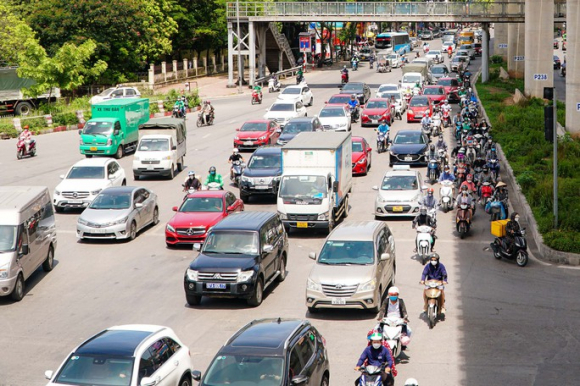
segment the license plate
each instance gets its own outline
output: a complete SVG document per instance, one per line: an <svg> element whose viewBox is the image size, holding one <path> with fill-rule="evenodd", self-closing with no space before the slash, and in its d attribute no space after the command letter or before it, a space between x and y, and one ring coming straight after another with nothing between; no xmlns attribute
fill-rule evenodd
<svg viewBox="0 0 580 386"><path fill-rule="evenodd" d="M226 289L226 284L224 283L207 283L206 286L207 289Z"/></svg>
<svg viewBox="0 0 580 386"><path fill-rule="evenodd" d="M419 118L423 117L423 114L421 113L415 113L415 116Z"/></svg>
<svg viewBox="0 0 580 386"><path fill-rule="evenodd" d="M80 200L68 200L68 203L71 204L82 204L82 201Z"/></svg>
<svg viewBox="0 0 580 386"><path fill-rule="evenodd" d="M269 189L269 186L267 185L257 185L256 184L255 189L260 190L265 190Z"/></svg>
<svg viewBox="0 0 580 386"><path fill-rule="evenodd" d="M412 161L412 157L405 157L404 160L407 161Z"/></svg>
<svg viewBox="0 0 580 386"><path fill-rule="evenodd" d="M331 302L332 305L346 305L346 299L344 298L333 298Z"/></svg>
<svg viewBox="0 0 580 386"><path fill-rule="evenodd" d="M101 234L107 233L109 232L105 229L99 228L91 228L91 229L90 233L94 233Z"/></svg>
<svg viewBox="0 0 580 386"><path fill-rule="evenodd" d="M297 222L297 225L295 225L299 228L308 228L308 223L306 222Z"/></svg>
<svg viewBox="0 0 580 386"><path fill-rule="evenodd" d="M378 120L373 120L371 121L373 124L377 124L378 122Z"/></svg>
<svg viewBox="0 0 580 386"><path fill-rule="evenodd" d="M149 170L153 170L154 168L154 166L152 165L147 165L147 168L145 169Z"/></svg>
<svg viewBox="0 0 580 386"><path fill-rule="evenodd" d="M90 147L90 151L97 151L97 147Z"/></svg>
<svg viewBox="0 0 580 386"><path fill-rule="evenodd" d="M394 211L392 212L401 212L403 211L403 207L401 206L394 206L392 210Z"/></svg>
<svg viewBox="0 0 580 386"><path fill-rule="evenodd" d="M249 145L249 146L253 145L253 141L245 141L244 143L245 145Z"/></svg>

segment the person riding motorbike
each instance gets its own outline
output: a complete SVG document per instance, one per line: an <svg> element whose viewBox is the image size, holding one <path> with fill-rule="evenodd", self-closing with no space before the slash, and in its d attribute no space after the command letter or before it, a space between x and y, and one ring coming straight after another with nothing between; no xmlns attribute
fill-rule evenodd
<svg viewBox="0 0 580 386"><path fill-rule="evenodd" d="M432 122L431 117L427 114L425 115L424 115L421 121L421 123L422 127L426 126L430 126Z"/></svg>
<svg viewBox="0 0 580 386"><path fill-rule="evenodd" d="M443 137L444 136L440 136L439 135L438 140L435 145L436 151L443 150L446 152L448 149L447 145Z"/></svg>
<svg viewBox="0 0 580 386"><path fill-rule="evenodd" d="M496 183L493 174L491 174L489 166L485 165L484 165L481 172L478 177L478 182L481 184L487 182L493 185L497 184Z"/></svg>
<svg viewBox="0 0 580 386"><path fill-rule="evenodd" d="M383 134L384 136L383 143L384 141L384 149L387 149L388 145L388 136L390 128L388 124L387 123L386 119L382 119L380 122L379 126L377 128L377 132Z"/></svg>
<svg viewBox="0 0 580 386"><path fill-rule="evenodd" d="M219 188L223 190L223 180L221 174L217 174L215 166L211 166L209 169L209 173L208 176L203 184L203 186L207 187L211 183L215 183L219 184Z"/></svg>
<svg viewBox="0 0 580 386"><path fill-rule="evenodd" d="M359 107L360 105L358 100L354 94L352 94L348 104L351 110L351 114L354 114L356 120L356 117L357 119L359 115L358 113Z"/></svg>
<svg viewBox="0 0 580 386"><path fill-rule="evenodd" d="M448 46L447 53L448 51L448 56L451 57L453 50L454 49L450 46L452 45Z"/></svg>
<svg viewBox="0 0 580 386"><path fill-rule="evenodd" d="M194 171L188 171L188 176L184 183L184 187L183 191L188 191L192 188L196 191L201 190L201 182L196 178L195 173Z"/></svg>
<svg viewBox="0 0 580 386"><path fill-rule="evenodd" d="M382 334L377 332L372 334L370 338L371 344L364 349L355 367L355 371L359 371L360 368L365 362L369 365L375 366L383 368L381 372L381 378L383 386L390 383L388 379L393 376L390 376L391 368L394 362L391 354L387 348L382 345L383 339ZM354 382L355 386L359 386L360 382L360 377Z"/></svg>
<svg viewBox="0 0 580 386"><path fill-rule="evenodd" d="M449 166L447 165L446 165L443 172L439 177L439 182L448 181L454 182L455 181L455 177L453 173L451 171Z"/></svg>
<svg viewBox="0 0 580 386"><path fill-rule="evenodd" d="M402 333L406 334L407 338L411 338L412 331L409 325L409 319L404 300L399 297L399 289L395 286L391 286L388 291L388 299L385 299L380 309L379 314L377 319L380 323L384 318L394 317L398 318L403 319L405 323L402 327ZM402 346L406 349L406 344ZM407 339L405 343L409 343Z"/></svg>
<svg viewBox="0 0 580 386"><path fill-rule="evenodd" d="M19 141L23 141L25 146L26 153L30 152L30 144L32 140L32 134L29 129L28 125L23 126L23 130L20 134L18 138Z"/></svg>
<svg viewBox="0 0 580 386"><path fill-rule="evenodd" d="M486 162L488 162L491 160L497 160L498 158L495 146L494 146L490 148L490 149L486 154Z"/></svg>
<svg viewBox="0 0 580 386"><path fill-rule="evenodd" d="M345 79L348 84L349 80L349 73L346 65L344 65L340 72L341 72L341 76L343 73L346 77L346 79Z"/></svg>
<svg viewBox="0 0 580 386"><path fill-rule="evenodd" d="M461 191L455 201L456 203L456 208L458 208L462 205L464 204L468 205L469 217L469 218L473 218L474 199L472 195L471 195L467 186L468 185L462 185L461 187Z"/></svg>
<svg viewBox="0 0 580 386"><path fill-rule="evenodd" d="M437 201L435 197L434 196L434 190L433 188L429 188L427 192L427 195L424 196L420 202L420 204L424 206L428 209L431 210L436 208L437 206Z"/></svg>
<svg viewBox="0 0 580 386"><path fill-rule="evenodd" d="M205 101L201 111L202 118L205 125L206 124L207 125L210 119L214 114L214 107L212 106L210 101ZM261 96L261 86L259 92Z"/></svg>
<svg viewBox="0 0 580 386"><path fill-rule="evenodd" d="M180 115L183 116L185 116L185 105L182 99L180 98L179 98L175 101L174 106L174 108L177 107Z"/></svg>
<svg viewBox="0 0 580 386"><path fill-rule="evenodd" d="M461 112L456 112L458 113L454 116L453 121L454 126L456 126L456 127L461 125L463 120L461 116Z"/></svg>
<svg viewBox="0 0 580 386"><path fill-rule="evenodd" d="M235 161L239 161L244 162L244 159L242 155L240 153L239 155L239 150L238 148L234 148L232 153L229 158L228 161L232 166L230 168L230 178L232 179L234 178L233 169L233 165Z"/></svg>
<svg viewBox="0 0 580 386"><path fill-rule="evenodd" d="M495 188L495 190L493 194L492 199L496 199L503 202L506 205L509 197L508 193L507 186L505 183L500 181L501 182L498 182Z"/></svg>
<svg viewBox="0 0 580 386"><path fill-rule="evenodd" d="M447 99L445 99L441 107L441 111L444 113L445 112L451 113L451 107Z"/></svg>
<svg viewBox="0 0 580 386"><path fill-rule="evenodd" d="M437 237L436 237L435 233L436 227L436 220L432 216L428 215L426 206L422 206L419 213L413 220L412 225L412 229L414 229L418 226L422 226L424 225L428 226L432 228L432 238L431 249L434 250L435 241ZM417 252L417 248L415 246L414 252Z"/></svg>
<svg viewBox="0 0 580 386"><path fill-rule="evenodd" d="M473 175L471 174L467 174L466 179L461 185L460 188L461 189L464 187L462 186L467 186L467 188L472 196L476 191L476 187L474 182L473 181Z"/></svg>
<svg viewBox="0 0 580 386"><path fill-rule="evenodd" d="M506 233L505 237L507 248L507 253L513 253L513 248L515 244L515 236L521 232L521 227L519 223L519 214L515 211L510 217L510 221L506 225Z"/></svg>
<svg viewBox="0 0 580 386"><path fill-rule="evenodd" d="M424 285L426 281L431 280L435 280L442 281L443 285L438 287L441 291L440 299L441 309L441 314L446 314L445 304L445 300L444 285L448 284L448 277L446 269L444 265L440 261L440 256L436 253L432 253L430 257L430 263L426 265L422 273L420 284ZM424 291L424 303L423 312L427 312L427 297Z"/></svg>
<svg viewBox="0 0 580 386"><path fill-rule="evenodd" d="M358 68L359 60L359 59L357 55L354 55L351 59L351 66L354 70L354 68Z"/></svg>

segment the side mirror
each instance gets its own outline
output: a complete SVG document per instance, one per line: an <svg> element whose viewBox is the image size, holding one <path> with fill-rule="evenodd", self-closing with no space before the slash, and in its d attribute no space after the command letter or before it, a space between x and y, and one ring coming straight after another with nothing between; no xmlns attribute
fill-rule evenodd
<svg viewBox="0 0 580 386"><path fill-rule="evenodd" d="M402 82L402 80L399 80L398 83L401 84Z"/></svg>
<svg viewBox="0 0 580 386"><path fill-rule="evenodd" d="M367 150L368 153L371 153L372 152L372 148L370 147L368 147Z"/></svg>
<svg viewBox="0 0 580 386"><path fill-rule="evenodd" d="M173 145L171 149L173 150L177 150L177 146L175 145Z"/></svg>
<svg viewBox="0 0 580 386"><path fill-rule="evenodd" d="M60 175L60 177L59 175L60 179L64 179L65 177L65 175Z"/></svg>
<svg viewBox="0 0 580 386"><path fill-rule="evenodd" d="M308 377L305 375L297 375L292 378L291 383L294 385L306 384L308 380Z"/></svg>
<svg viewBox="0 0 580 386"><path fill-rule="evenodd" d="M172 209L172 210L176 212L178 209L178 207L177 206L173 206Z"/></svg>
<svg viewBox="0 0 580 386"><path fill-rule="evenodd" d="M153 386L157 384L157 380L149 377L146 377L142 378L139 384L141 386Z"/></svg>
<svg viewBox="0 0 580 386"><path fill-rule="evenodd" d="M135 208L139 208L138 209L143 207L143 203L135 203Z"/></svg>
<svg viewBox="0 0 580 386"><path fill-rule="evenodd" d="M114 180L115 178L115 176L111 174L111 175L108 176L109 181L110 180Z"/></svg>
<svg viewBox="0 0 580 386"><path fill-rule="evenodd" d="M196 251L200 251L201 249L201 244L199 243L195 243L194 242L193 247Z"/></svg>
<svg viewBox="0 0 580 386"><path fill-rule="evenodd" d="M117 128L116 130L113 131L113 135L118 136L120 132Z"/></svg>
<svg viewBox="0 0 580 386"><path fill-rule="evenodd" d="M192 379L198 382L201 380L201 372L197 370L192 370L191 373Z"/></svg>
<svg viewBox="0 0 580 386"><path fill-rule="evenodd" d="M390 255L389 253L382 253L380 257L381 262L382 261L387 260L389 260L391 256Z"/></svg>
<svg viewBox="0 0 580 386"><path fill-rule="evenodd" d="M83 129L79 129L78 132L79 136L80 134L81 136Z"/></svg>
<svg viewBox="0 0 580 386"><path fill-rule="evenodd" d="M235 131L240 131L240 128L236 128Z"/></svg>
<svg viewBox="0 0 580 386"><path fill-rule="evenodd" d="M378 186L376 186L376 185L371 188L374 190L378 190L379 189Z"/></svg>
<svg viewBox="0 0 580 386"><path fill-rule="evenodd" d="M333 192L336 192L334 193L338 192L338 186L339 188L338 181L334 181L332 187Z"/></svg>
<svg viewBox="0 0 580 386"><path fill-rule="evenodd" d="M233 212L235 209L236 208L232 205L231 205L227 207L226 210L228 212Z"/></svg>
<svg viewBox="0 0 580 386"><path fill-rule="evenodd" d="M310 252L308 256L311 259L315 260L316 258L316 252Z"/></svg>
<svg viewBox="0 0 580 386"><path fill-rule="evenodd" d="M262 252L265 253L270 253L274 250L274 246L267 244L269 245L265 245L262 249Z"/></svg>
<svg viewBox="0 0 580 386"><path fill-rule="evenodd" d="M21 255L28 255L29 253L29 245L27 244L23 244L21 247Z"/></svg>
<svg viewBox="0 0 580 386"><path fill-rule="evenodd" d="M51 380L54 373L52 370L48 370L43 374L45 374L45 378L49 380Z"/></svg>

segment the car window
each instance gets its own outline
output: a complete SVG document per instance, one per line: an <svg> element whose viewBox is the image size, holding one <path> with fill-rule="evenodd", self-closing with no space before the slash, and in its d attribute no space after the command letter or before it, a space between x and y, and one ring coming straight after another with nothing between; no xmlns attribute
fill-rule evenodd
<svg viewBox="0 0 580 386"><path fill-rule="evenodd" d="M166 343L170 349L172 353L176 353L181 347L179 344L172 339L167 337L164 339Z"/></svg>
<svg viewBox="0 0 580 386"><path fill-rule="evenodd" d="M295 347L301 358L301 361L304 368L308 364L314 353L314 348L311 340L310 339L311 334L308 332L300 338L296 344Z"/></svg>
<svg viewBox="0 0 580 386"><path fill-rule="evenodd" d="M112 162L108 164L107 165L107 177L108 177L114 174L115 173L113 164Z"/></svg>
<svg viewBox="0 0 580 386"><path fill-rule="evenodd" d="M377 237L376 241L377 251L377 255L380 259L380 257L383 253L387 253L387 238L385 232L383 228Z"/></svg>
<svg viewBox="0 0 580 386"><path fill-rule="evenodd" d="M156 369L150 349L146 349L141 357L139 365L139 370L138 383L140 383L141 379L145 377L150 377L154 373Z"/></svg>
<svg viewBox="0 0 580 386"><path fill-rule="evenodd" d="M123 97L123 91L122 89L120 90L116 90L110 95L114 98L118 98Z"/></svg>
<svg viewBox="0 0 580 386"><path fill-rule="evenodd" d="M23 253L22 248L23 245L29 245L29 240L27 231L24 225L20 225L19 228L19 237L17 251L18 249L18 254L22 254Z"/></svg>
<svg viewBox="0 0 580 386"><path fill-rule="evenodd" d="M133 198L134 204L143 203L145 200L146 199L144 194L143 193L143 189L138 189L140 190L135 191L133 195Z"/></svg>
<svg viewBox="0 0 580 386"><path fill-rule="evenodd" d="M114 130L118 131L116 130L120 131L121 129L120 123L119 122L115 122L114 129Z"/></svg>
<svg viewBox="0 0 580 386"><path fill-rule="evenodd" d="M161 339L153 344L149 349L152 359L155 370L159 369L173 354L169 346L165 340Z"/></svg>
<svg viewBox="0 0 580 386"><path fill-rule="evenodd" d="M131 89L127 89L126 92L126 96L135 96L136 94L135 90Z"/></svg>

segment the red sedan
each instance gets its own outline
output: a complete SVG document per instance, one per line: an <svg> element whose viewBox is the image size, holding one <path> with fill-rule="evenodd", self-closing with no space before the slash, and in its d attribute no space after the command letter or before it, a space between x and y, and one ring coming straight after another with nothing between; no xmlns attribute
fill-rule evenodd
<svg viewBox="0 0 580 386"><path fill-rule="evenodd" d="M278 138L280 134L280 129L275 120L253 120L244 123L241 127L236 129L237 132L234 138L234 147L241 150L248 149L255 149L262 146L272 144L276 144Z"/></svg>
<svg viewBox="0 0 580 386"><path fill-rule="evenodd" d="M352 137L352 175L366 175L371 166L372 150L367 141L362 137Z"/></svg>
<svg viewBox="0 0 580 386"><path fill-rule="evenodd" d="M173 207L173 211L177 212L169 221L166 226L165 232L166 244L168 247L180 244L185 244L204 243L208 229L216 224L231 213L244 210L244 203L229 191L220 190L218 191L198 191L188 195L181 205Z"/></svg>
<svg viewBox="0 0 580 386"><path fill-rule="evenodd" d="M447 99L447 94L443 86L433 85L428 85L423 88L422 95L427 96L435 106Z"/></svg>
<svg viewBox="0 0 580 386"><path fill-rule="evenodd" d="M428 111L428 115L431 116L433 112L433 105L431 101L427 96L419 95L414 95L410 101L407 112L407 122L420 122L424 115L425 115L425 111Z"/></svg>
<svg viewBox="0 0 580 386"><path fill-rule="evenodd" d="M445 88L445 91L448 96L448 99L450 102L453 101L459 102L460 100L458 93L459 89L459 81L454 77L448 77L444 78L440 78L437 82L437 85Z"/></svg>
<svg viewBox="0 0 580 386"><path fill-rule="evenodd" d="M374 125L378 126L381 120L386 119L388 124L391 125L394 120L394 107L390 103L389 99L383 98L374 98L367 101L366 107L362 110L361 117L361 125L364 126Z"/></svg>

